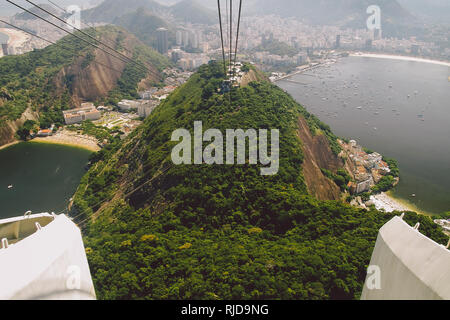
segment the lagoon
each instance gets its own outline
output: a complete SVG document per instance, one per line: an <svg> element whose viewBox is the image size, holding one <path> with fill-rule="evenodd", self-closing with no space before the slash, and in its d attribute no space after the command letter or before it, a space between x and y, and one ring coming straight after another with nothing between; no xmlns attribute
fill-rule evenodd
<svg viewBox="0 0 450 320"><path fill-rule="evenodd" d="M34 213L49 212L58 213L66 209L69 200L73 195L85 171L91 151L79 148L59 145L40 143L20 143L0 150L0 219L23 215L26 211L30 210ZM11 184L13 188L8 188Z"/></svg>

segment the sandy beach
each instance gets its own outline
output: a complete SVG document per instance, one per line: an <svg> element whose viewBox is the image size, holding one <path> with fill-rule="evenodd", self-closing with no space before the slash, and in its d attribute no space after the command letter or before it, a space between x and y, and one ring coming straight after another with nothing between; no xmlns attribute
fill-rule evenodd
<svg viewBox="0 0 450 320"><path fill-rule="evenodd" d="M19 143L19 141L15 141L15 142L10 143L0 146L0 150L5 149Z"/></svg>
<svg viewBox="0 0 450 320"><path fill-rule="evenodd" d="M381 193L381 194L370 196L370 200L374 203L377 210L383 210L389 213L396 211L404 212L405 211L411 211L419 213L424 213L419 210L413 206L406 203L406 201L401 201L393 197L386 193Z"/></svg>
<svg viewBox="0 0 450 320"><path fill-rule="evenodd" d="M350 56L361 57L375 58L386 59L398 60L409 61L421 62L425 63L436 64L450 67L450 62L441 61L422 58L413 57L407 56L392 55L386 54L376 54L364 53L358 54L352 53L354 54L350 54Z"/></svg>
<svg viewBox="0 0 450 320"><path fill-rule="evenodd" d="M80 135L75 132L73 132L66 130L58 132L52 136L46 137L39 137L32 140L30 142L41 143L47 143L65 145L83 148L95 152L99 151L101 149L98 145L97 139L93 137L84 135Z"/></svg>

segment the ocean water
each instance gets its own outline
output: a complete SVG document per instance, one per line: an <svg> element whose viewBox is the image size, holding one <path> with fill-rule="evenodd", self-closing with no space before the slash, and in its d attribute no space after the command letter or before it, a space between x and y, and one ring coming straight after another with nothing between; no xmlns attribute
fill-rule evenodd
<svg viewBox="0 0 450 320"><path fill-rule="evenodd" d="M58 145L35 143L21 143L0 151L0 219L23 215L26 211L30 210L34 213L49 212L59 213L66 208L69 200L73 195L83 175L91 152L83 149ZM13 185L13 189L8 189L9 185Z"/></svg>
<svg viewBox="0 0 450 320"><path fill-rule="evenodd" d="M447 66L418 62L362 57L348 57L340 60L332 66L320 68L289 78L295 82L281 81L276 83L288 92L309 111L331 126L332 130L339 136L356 140L363 146L398 160L401 173L401 181L393 194L412 203L425 212L438 213L450 211L450 83L448 79L450 72Z"/></svg>

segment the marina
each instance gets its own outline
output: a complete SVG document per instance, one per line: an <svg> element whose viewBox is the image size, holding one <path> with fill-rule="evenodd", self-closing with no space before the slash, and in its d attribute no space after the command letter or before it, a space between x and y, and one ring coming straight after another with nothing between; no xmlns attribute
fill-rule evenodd
<svg viewBox="0 0 450 320"><path fill-rule="evenodd" d="M450 91L448 87L448 67L438 63L428 63L414 60L384 59L362 56L351 56L347 58L341 58L335 63L327 67L319 67L307 73L315 76L306 76L301 72L287 79L306 84L302 85L288 81L279 81L278 85L289 92L293 97L309 111L331 126L332 130L340 137L357 140L363 146L379 152L385 156L398 160L401 174L400 182L393 193L397 198L401 198L427 213L442 213L450 210L450 144L448 140L450 133L450 110L447 105L450 100Z"/></svg>

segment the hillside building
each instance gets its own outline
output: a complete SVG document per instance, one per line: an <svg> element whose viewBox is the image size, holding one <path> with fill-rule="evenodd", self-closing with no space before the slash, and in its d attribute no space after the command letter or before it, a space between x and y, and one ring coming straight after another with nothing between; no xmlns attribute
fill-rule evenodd
<svg viewBox="0 0 450 320"><path fill-rule="evenodd" d="M152 112L156 107L158 105L156 101L154 101L148 100L150 101L144 101L138 105L138 115L143 118L147 118Z"/></svg>
<svg viewBox="0 0 450 320"><path fill-rule="evenodd" d="M162 54L166 54L168 51L168 30L165 28L160 28L158 29L157 30L157 46L158 52Z"/></svg>
<svg viewBox="0 0 450 320"><path fill-rule="evenodd" d="M91 121L99 120L101 117L101 113L96 109L94 105L90 103L85 103L87 104L82 104L80 108L72 109L67 111L63 111L63 115L66 123L68 125L80 123L84 121L90 120Z"/></svg>
<svg viewBox="0 0 450 320"><path fill-rule="evenodd" d="M138 101L130 100L128 100L124 99L118 103L118 106L121 111L129 111L133 109L137 109L139 104Z"/></svg>

